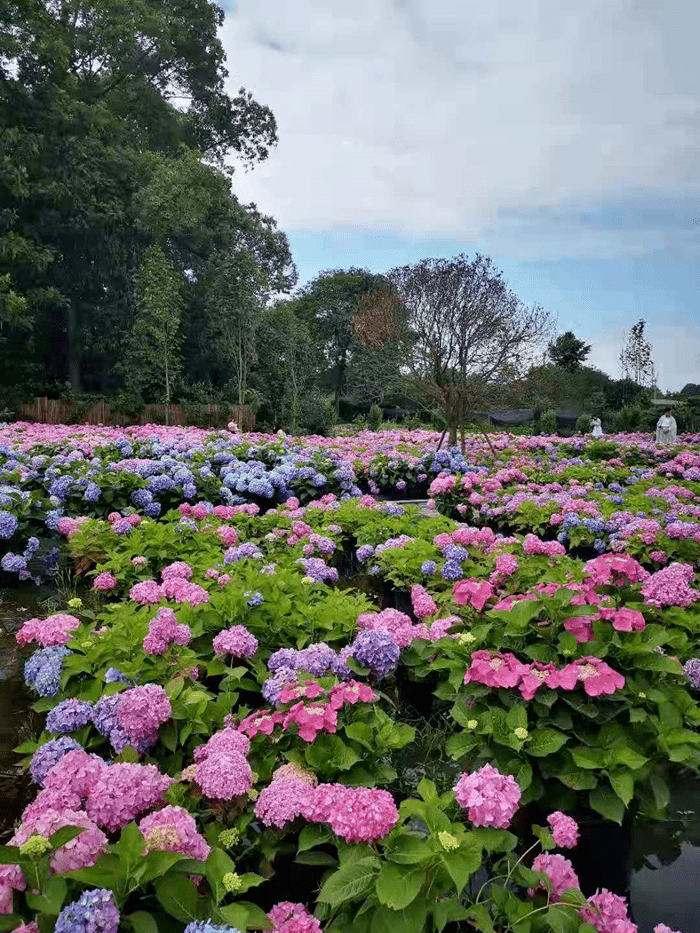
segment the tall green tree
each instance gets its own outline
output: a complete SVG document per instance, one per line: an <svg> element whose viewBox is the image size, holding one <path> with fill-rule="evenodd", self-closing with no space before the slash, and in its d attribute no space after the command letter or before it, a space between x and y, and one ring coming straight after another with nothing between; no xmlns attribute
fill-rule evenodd
<svg viewBox="0 0 700 933"><path fill-rule="evenodd" d="M591 346L578 338L571 331L567 331L556 338L548 347L548 354L554 364L569 372L575 372L580 369L591 350Z"/></svg>
<svg viewBox="0 0 700 933"><path fill-rule="evenodd" d="M230 196L230 177L223 164L230 155L250 165L265 158L277 139L273 114L243 89L235 96L227 95L223 48L217 34L223 19L221 8L205 0L7 0L0 7L0 274L8 295L19 297L33 320L37 360L50 377L101 389L109 386L116 344L135 316L134 279L144 251L157 242L183 274L207 263L213 250L234 246L242 228L251 226L246 209ZM275 231L251 221L263 238L275 240ZM196 175L198 183L188 197L185 182Z"/></svg>
<svg viewBox="0 0 700 933"><path fill-rule="evenodd" d="M137 313L127 344L127 354L123 364L128 388L137 395L142 395L149 391L159 396L167 407L171 403L174 384L180 374L182 366L181 346L182 342L181 324L184 305L179 274L173 264L158 246L147 249L136 279L136 301Z"/></svg>
<svg viewBox="0 0 700 933"><path fill-rule="evenodd" d="M630 379L640 387L651 387L655 379L655 371L651 343L647 340L645 330L646 322L641 318L631 329L625 338L619 360L623 379Z"/></svg>
<svg viewBox="0 0 700 933"><path fill-rule="evenodd" d="M295 297L297 311L309 327L324 355L330 370L336 409L345 388L348 368L353 354L358 348L358 342L353 330L353 321L358 311L362 297L386 285L386 277L353 267L347 270L339 269L321 272L315 279L298 291Z"/></svg>

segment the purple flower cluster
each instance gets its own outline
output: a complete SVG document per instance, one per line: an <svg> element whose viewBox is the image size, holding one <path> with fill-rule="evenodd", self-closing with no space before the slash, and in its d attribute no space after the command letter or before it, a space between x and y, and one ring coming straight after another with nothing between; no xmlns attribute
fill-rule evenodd
<svg viewBox="0 0 700 933"><path fill-rule="evenodd" d="M352 646L352 655L359 664L369 669L372 678L378 680L382 679L397 667L400 654L400 649L389 633L384 631L365 630L358 634Z"/></svg>
<svg viewBox="0 0 700 933"><path fill-rule="evenodd" d="M30 766L30 773L34 783L43 786L46 776L53 766L59 762L65 755L74 750L79 750L83 747L75 740L65 735L57 739L52 739L40 746L33 755Z"/></svg>
<svg viewBox="0 0 700 933"><path fill-rule="evenodd" d="M33 653L24 665L24 678L27 685L32 687L42 697L55 697L59 691L61 673L65 657L73 653L64 646L50 646Z"/></svg>
<svg viewBox="0 0 700 933"><path fill-rule="evenodd" d="M117 933L120 919L119 911L115 903L112 891L105 889L91 889L83 892L78 900L70 904L61 911L55 924L55 933Z"/></svg>
<svg viewBox="0 0 700 933"><path fill-rule="evenodd" d="M75 731L85 726L93 721L94 708L92 703L76 699L68 699L61 702L49 712L46 721L46 730L54 734L63 734Z"/></svg>

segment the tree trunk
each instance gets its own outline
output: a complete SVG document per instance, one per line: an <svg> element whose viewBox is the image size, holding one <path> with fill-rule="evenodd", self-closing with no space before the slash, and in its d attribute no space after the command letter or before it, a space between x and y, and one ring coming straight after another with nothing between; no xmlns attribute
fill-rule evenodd
<svg viewBox="0 0 700 933"><path fill-rule="evenodd" d="M77 312L74 302L70 300L67 310L67 342L68 364L68 376L71 386L76 392L80 392L80 358L77 329Z"/></svg>
<svg viewBox="0 0 700 933"><path fill-rule="evenodd" d="M338 364L337 378L334 396L334 402L336 411L339 411L339 404L345 380L345 376L347 368L347 353L344 352L339 359Z"/></svg>

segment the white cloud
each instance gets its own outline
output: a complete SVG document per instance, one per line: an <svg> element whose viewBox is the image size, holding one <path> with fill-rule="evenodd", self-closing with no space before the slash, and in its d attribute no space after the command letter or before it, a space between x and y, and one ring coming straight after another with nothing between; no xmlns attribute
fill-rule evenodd
<svg viewBox="0 0 700 933"><path fill-rule="evenodd" d="M305 0L238 0L223 29L232 89L243 83L273 109L279 124L280 145L264 165L234 178L236 194L275 215L284 229L324 232L343 227L390 232L403 237L503 237L523 251L590 255L657 250L669 245L664 224L624 232L583 229L565 219L586 208L594 214L609 200L641 203L662 191L675 198L700 194L700 63L693 44L700 25L700 7L686 0L655 4L647 0L580 0L576 4L539 0ZM555 213L528 231L527 223L512 220L547 207ZM700 212L689 206L689 219Z"/></svg>

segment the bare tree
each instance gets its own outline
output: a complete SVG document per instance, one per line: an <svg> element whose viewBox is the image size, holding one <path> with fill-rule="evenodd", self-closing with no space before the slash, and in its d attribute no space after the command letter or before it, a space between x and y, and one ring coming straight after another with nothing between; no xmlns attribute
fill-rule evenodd
<svg viewBox="0 0 700 933"><path fill-rule="evenodd" d="M528 307L507 286L489 258L477 254L473 260L463 254L451 259L428 259L392 270L388 277L405 310L406 318L404 379L413 390L442 411L453 444L470 413L487 411L496 406L522 404L523 379L536 354L552 336L552 317L538 305Z"/></svg>
<svg viewBox="0 0 700 933"><path fill-rule="evenodd" d="M631 329L629 334L625 336L622 350L619 359L620 367L623 377L634 381L638 386L649 387L654 385L656 376L654 363L652 357L652 348L650 342L646 339L645 332L646 322L641 318Z"/></svg>

